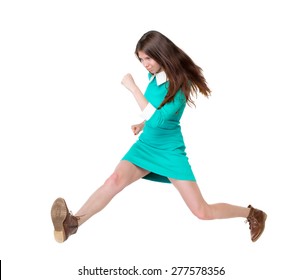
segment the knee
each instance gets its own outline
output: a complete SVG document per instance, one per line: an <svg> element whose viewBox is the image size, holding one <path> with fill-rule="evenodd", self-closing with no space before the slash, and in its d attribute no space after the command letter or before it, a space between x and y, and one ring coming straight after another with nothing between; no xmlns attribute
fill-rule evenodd
<svg viewBox="0 0 301 280"><path fill-rule="evenodd" d="M207 206L201 206L193 210L192 211L192 212L198 219L203 220L212 220L213 218L213 216L211 212L212 212L209 206L209 205Z"/></svg>
<svg viewBox="0 0 301 280"><path fill-rule="evenodd" d="M104 185L108 187L113 190L118 191L122 190L123 189L122 180L120 174L117 173L119 172L115 172L105 181Z"/></svg>

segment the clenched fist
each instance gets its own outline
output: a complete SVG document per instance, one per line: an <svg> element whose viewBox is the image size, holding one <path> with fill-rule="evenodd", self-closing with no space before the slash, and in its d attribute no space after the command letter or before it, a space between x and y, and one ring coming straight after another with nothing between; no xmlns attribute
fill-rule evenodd
<svg viewBox="0 0 301 280"><path fill-rule="evenodd" d="M127 74L123 77L123 78L121 82L126 88L132 92L133 92L136 87L137 89L137 86L131 74L129 73Z"/></svg>

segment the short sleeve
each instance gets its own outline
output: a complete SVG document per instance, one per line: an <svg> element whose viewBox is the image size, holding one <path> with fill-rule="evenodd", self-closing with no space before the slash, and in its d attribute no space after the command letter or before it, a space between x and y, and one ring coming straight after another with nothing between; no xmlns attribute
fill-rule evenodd
<svg viewBox="0 0 301 280"><path fill-rule="evenodd" d="M145 120L149 120L152 116L155 113L156 109L151 103L148 103L148 104L145 108L141 113L140 116Z"/></svg>

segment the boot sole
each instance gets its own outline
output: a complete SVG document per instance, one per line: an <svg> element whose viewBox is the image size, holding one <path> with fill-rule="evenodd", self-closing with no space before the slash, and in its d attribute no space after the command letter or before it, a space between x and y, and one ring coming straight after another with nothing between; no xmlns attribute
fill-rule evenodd
<svg viewBox="0 0 301 280"><path fill-rule="evenodd" d="M57 242L61 243L65 241L66 240L66 236L63 224L66 218L68 213L68 209L65 201L63 198L60 198L56 199L52 206L51 211L51 216L54 227L54 237Z"/></svg>
<svg viewBox="0 0 301 280"><path fill-rule="evenodd" d="M257 241L264 231L265 227L265 222L267 218L267 214L265 213L264 212L263 221L264 221L262 231L257 235L259 236L255 236L257 237L252 240L254 242L256 242Z"/></svg>

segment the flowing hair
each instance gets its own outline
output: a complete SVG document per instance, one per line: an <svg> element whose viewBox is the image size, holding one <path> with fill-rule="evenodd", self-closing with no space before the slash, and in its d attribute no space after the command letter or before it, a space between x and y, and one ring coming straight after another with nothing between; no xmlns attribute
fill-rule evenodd
<svg viewBox="0 0 301 280"><path fill-rule="evenodd" d="M185 96L186 101L189 105L194 104L192 97L200 91L204 96L209 97L211 91L207 85L206 79L204 78L202 68L196 65L193 61L185 52L178 47L169 39L158 31L149 31L141 37L136 46L135 53L139 60L138 52L142 51L151 58L155 60L164 70L169 80L169 88L164 100L159 107L160 108L166 104L174 100L174 98L178 90L181 89Z"/></svg>

